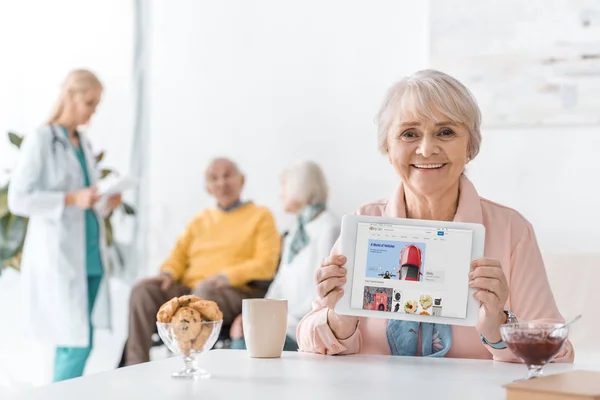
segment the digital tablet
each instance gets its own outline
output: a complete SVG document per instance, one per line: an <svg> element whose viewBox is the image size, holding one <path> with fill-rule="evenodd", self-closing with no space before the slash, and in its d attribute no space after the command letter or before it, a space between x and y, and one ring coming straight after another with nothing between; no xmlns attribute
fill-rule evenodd
<svg viewBox="0 0 600 400"><path fill-rule="evenodd" d="M471 326L477 324L480 302L472 297L476 290L468 287L471 261L482 257L484 253L485 229L482 224L434 221L368 216L347 215L342 218L340 245L340 252L347 257L347 283L343 286L344 294L335 307L336 313L349 315Z"/></svg>

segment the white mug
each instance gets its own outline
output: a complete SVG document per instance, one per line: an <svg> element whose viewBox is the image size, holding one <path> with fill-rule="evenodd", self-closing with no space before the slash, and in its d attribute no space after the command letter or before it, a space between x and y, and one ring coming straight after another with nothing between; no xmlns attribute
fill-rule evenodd
<svg viewBox="0 0 600 400"><path fill-rule="evenodd" d="M242 305L242 316L244 337L248 353L250 357L259 358L276 358L281 357L286 337L287 321L287 313L288 307L287 300L265 299L244 299Z"/></svg>

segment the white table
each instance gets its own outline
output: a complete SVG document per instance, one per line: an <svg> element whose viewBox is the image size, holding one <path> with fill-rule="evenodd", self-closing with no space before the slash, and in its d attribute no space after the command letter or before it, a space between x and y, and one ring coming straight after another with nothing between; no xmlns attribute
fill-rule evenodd
<svg viewBox="0 0 600 400"><path fill-rule="evenodd" d="M215 350L204 354L200 359L200 366L210 371L213 377L206 380L192 380L172 378L169 374L182 366L182 360L174 358L133 366L50 385L18 395L17 399L72 400L167 399L261 399L306 399L389 399L406 398L410 395L433 399L505 399L503 385L526 375L526 367L522 365L479 360L440 359L413 357L370 356L362 355L332 357L286 351L281 359L250 359L245 351L229 350ZM600 370L600 364L580 366L565 364L553 364L546 367L547 374L576 369Z"/></svg>

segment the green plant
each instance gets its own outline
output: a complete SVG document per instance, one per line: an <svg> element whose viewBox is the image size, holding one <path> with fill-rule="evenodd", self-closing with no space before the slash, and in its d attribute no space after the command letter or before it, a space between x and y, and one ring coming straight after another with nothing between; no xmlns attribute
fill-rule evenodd
<svg viewBox="0 0 600 400"><path fill-rule="evenodd" d="M8 208L8 189L10 182L0 188L0 273L2 269L9 266L19 271L22 251L27 229L28 219L12 214ZM113 237L113 228L111 220L114 213L112 211L104 218L107 246L116 248L118 256L122 258ZM8 137L10 142L19 149L24 137L12 132L8 132ZM133 207L127 203L123 202L120 208L125 215L135 215L135 211ZM103 168L101 172L102 179L115 172L108 168ZM96 161L100 164L103 159L105 153L101 151L96 157Z"/></svg>

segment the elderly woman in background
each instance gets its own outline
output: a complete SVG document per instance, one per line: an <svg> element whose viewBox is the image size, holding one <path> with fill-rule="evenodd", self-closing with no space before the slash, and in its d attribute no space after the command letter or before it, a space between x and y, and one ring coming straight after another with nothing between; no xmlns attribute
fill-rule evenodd
<svg viewBox="0 0 600 400"><path fill-rule="evenodd" d="M483 258L474 261L471 266L469 286L478 289L474 295L481 304L477 327L450 326L437 323L432 330L406 329L405 321L355 317L334 313L334 306L342 294L342 287L346 281L345 257L334 249L316 273L318 299L313 309L299 324L297 334L300 350L324 354L348 354L361 353L487 359L491 358L502 361L518 361L502 340L499 328L502 324L520 319L527 321L540 320L562 321L547 279L543 261L531 224L517 211L481 198L464 173L465 165L477 156L481 142L480 125L480 110L469 90L453 77L434 70L424 70L403 79L389 90L378 116L378 143L380 151L387 156L401 182L389 199L364 205L357 214L445 221L457 221L483 224L486 229L485 253ZM572 362L575 354L568 341L555 361ZM417 340L410 340L407 335L417 335Z"/></svg>
<svg viewBox="0 0 600 400"><path fill-rule="evenodd" d="M315 270L320 267L320 263L330 252L340 232L339 221L326 207L328 190L325 177L319 166L312 162L303 162L284 172L282 178L282 202L286 212L296 215L296 225L285 237L281 261L277 274L265 297L288 300L287 333L284 350L289 351L297 351L296 330L299 321L311 308L311 304L317 294L314 282ZM240 314L235 320L231 328L232 348L242 349L246 346L243 338L242 319Z"/></svg>

